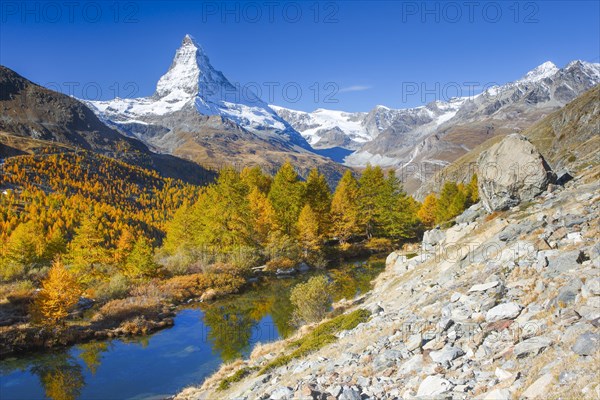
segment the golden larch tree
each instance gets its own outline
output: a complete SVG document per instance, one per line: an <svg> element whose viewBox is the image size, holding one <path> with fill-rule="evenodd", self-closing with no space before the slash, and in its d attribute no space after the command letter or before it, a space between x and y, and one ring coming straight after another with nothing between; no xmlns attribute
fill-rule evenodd
<svg viewBox="0 0 600 400"><path fill-rule="evenodd" d="M65 320L78 301L82 292L77 279L71 272L66 269L62 261L56 259L50 269L47 277L43 280L41 290L34 300L32 314L35 321L41 324L55 327L64 325Z"/></svg>

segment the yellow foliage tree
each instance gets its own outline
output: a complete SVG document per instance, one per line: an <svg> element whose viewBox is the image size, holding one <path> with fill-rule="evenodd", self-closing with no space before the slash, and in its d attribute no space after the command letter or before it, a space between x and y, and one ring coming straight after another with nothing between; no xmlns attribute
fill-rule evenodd
<svg viewBox="0 0 600 400"><path fill-rule="evenodd" d="M332 227L332 234L338 238L343 244L353 236L361 233L359 205L358 201L359 191L358 183L352 175L351 171L346 171L338 185L334 194L331 205Z"/></svg>
<svg viewBox="0 0 600 400"><path fill-rule="evenodd" d="M254 187L248 196L250 211L253 222L253 227L256 234L256 241L264 246L268 242L269 233L279 229L275 211L268 198L258 187Z"/></svg>
<svg viewBox="0 0 600 400"><path fill-rule="evenodd" d="M123 264L133 249L135 244L136 240L132 231L130 227L125 227L122 232L117 244L114 254L114 261L119 265Z"/></svg>
<svg viewBox="0 0 600 400"><path fill-rule="evenodd" d="M50 269L46 278L42 283L42 287L40 292L34 301L32 313L35 321L41 324L55 327L64 325L64 322L69 313L77 303L82 292L77 279L71 272L66 269L62 261L56 260Z"/></svg>
<svg viewBox="0 0 600 400"><path fill-rule="evenodd" d="M304 256L306 259L311 251L316 252L320 250L322 246L323 238L320 232L317 215L307 203L301 210L297 225L298 239L304 252Z"/></svg>
<svg viewBox="0 0 600 400"><path fill-rule="evenodd" d="M437 203L437 199L436 195L432 193L427 196L424 201L422 205L417 213L418 218L420 219L424 226L428 228L432 228L434 226L436 218Z"/></svg>

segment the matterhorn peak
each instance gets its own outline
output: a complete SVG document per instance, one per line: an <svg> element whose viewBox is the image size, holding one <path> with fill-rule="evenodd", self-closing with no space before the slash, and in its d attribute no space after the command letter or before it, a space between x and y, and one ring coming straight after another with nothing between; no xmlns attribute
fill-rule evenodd
<svg viewBox="0 0 600 400"><path fill-rule="evenodd" d="M183 38L181 46L189 45L193 45L197 47L200 47L194 37L189 34L185 34L184 39Z"/></svg>
<svg viewBox="0 0 600 400"><path fill-rule="evenodd" d="M553 75L560 70L558 68L552 61L547 61L530 71L522 78L518 81L519 83L528 82L537 82L542 80Z"/></svg>
<svg viewBox="0 0 600 400"><path fill-rule="evenodd" d="M187 34L176 52L172 63L166 74L162 76L158 82L155 96L160 98L169 96L179 98L198 96L203 86L209 87L214 84L222 84L225 79L221 73L213 68L207 56L202 48L191 35Z"/></svg>

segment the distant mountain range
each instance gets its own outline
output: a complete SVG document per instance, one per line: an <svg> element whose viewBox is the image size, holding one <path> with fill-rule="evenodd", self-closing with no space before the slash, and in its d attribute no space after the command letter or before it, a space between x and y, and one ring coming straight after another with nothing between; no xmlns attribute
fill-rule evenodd
<svg viewBox="0 0 600 400"><path fill-rule="evenodd" d="M214 68L201 46L187 34L176 52L170 68L158 81L155 93L150 97L104 101L81 101L37 86L4 66L0 70L0 129L10 134L89 149L142 165L164 170L177 177L198 173L198 164L215 169L227 165L258 165L271 172L289 158L304 176L313 167L320 168L333 184L347 167L361 169L369 163L399 170L407 191L414 192L436 172L493 136L523 131L547 115L559 109L600 82L600 65L575 60L563 68L547 62L530 71L522 79L500 86L494 86L477 95L433 102L420 107L399 109L377 106L368 112L349 112L321 109L308 113L267 104L251 92L231 83L222 73Z"/></svg>
<svg viewBox="0 0 600 400"><path fill-rule="evenodd" d="M369 112L350 113L320 109L310 113L271 106L278 114L303 135L314 148L325 149L337 146L354 151L344 159L345 165L360 168L369 163L402 170L405 185L409 191L415 190L435 171L439 170L489 138L495 135L522 131L546 115L560 108L600 82L600 65L574 60L561 70L549 61L528 72L522 79L500 86L494 86L475 96L450 99L446 101L435 101L420 107L405 109L392 109L379 105Z"/></svg>

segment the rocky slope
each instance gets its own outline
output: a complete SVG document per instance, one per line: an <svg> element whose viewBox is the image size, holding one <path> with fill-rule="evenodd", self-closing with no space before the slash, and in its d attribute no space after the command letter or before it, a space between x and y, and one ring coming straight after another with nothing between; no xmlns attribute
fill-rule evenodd
<svg viewBox="0 0 600 400"><path fill-rule="evenodd" d="M361 298L350 301L345 306L369 310L371 315L368 321L336 335L337 339L314 353L291 360L264 373L256 372L282 354L291 354L294 339L258 347L249 359L226 366L200 388L187 388L175 398L182 400L228 398L251 399L409 399L413 398L492 399L597 399L600 394L600 245L597 240L600 234L600 165L585 167L576 178L562 186L549 184L537 198L489 215L479 202L456 219L456 224L447 230L435 229L426 233L421 247L417 253L398 251L389 255L385 272L376 279L374 289ZM216 390L225 377L232 385L224 391ZM311 328L305 328L297 336L305 335Z"/></svg>

